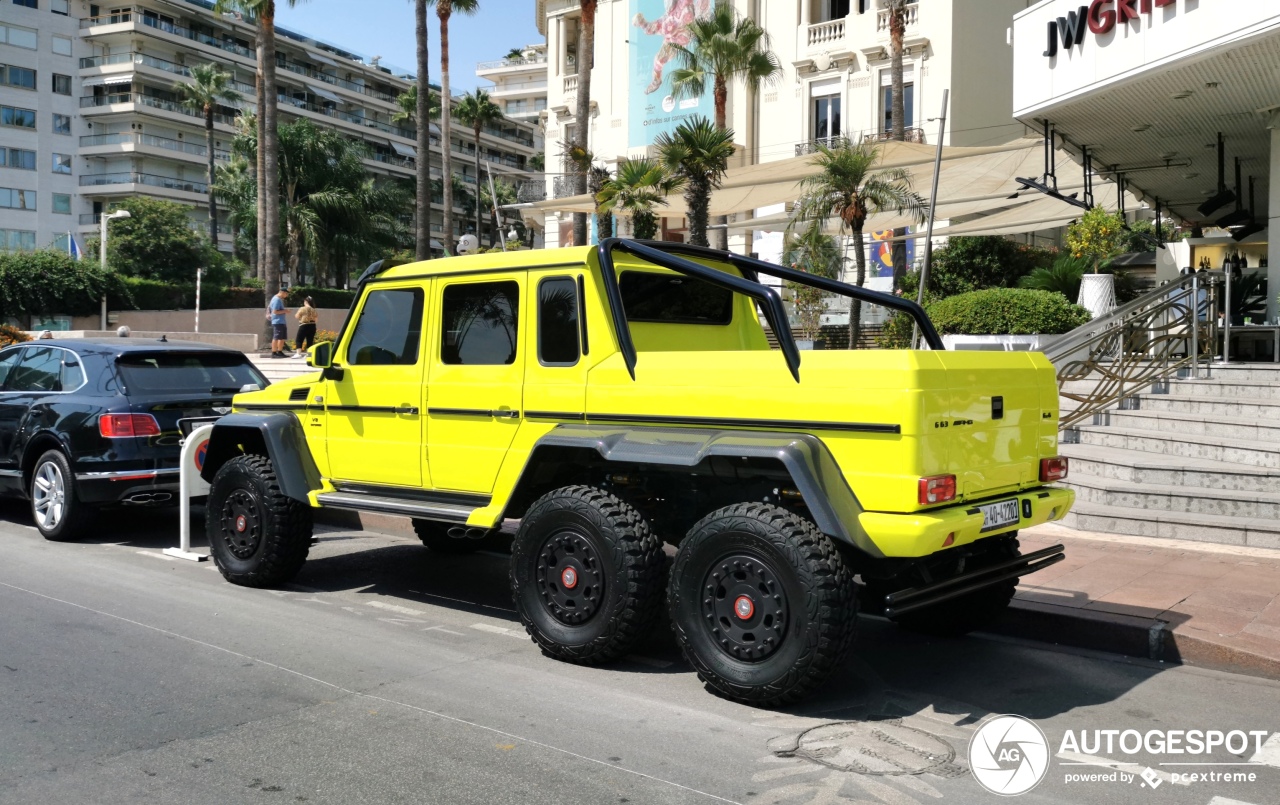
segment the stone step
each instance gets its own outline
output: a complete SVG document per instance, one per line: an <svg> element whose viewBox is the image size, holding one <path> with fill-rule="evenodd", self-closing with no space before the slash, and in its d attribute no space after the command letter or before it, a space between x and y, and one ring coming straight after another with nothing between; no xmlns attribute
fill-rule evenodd
<svg viewBox="0 0 1280 805"><path fill-rule="evenodd" d="M1208 515L1182 512L1163 512L1083 502L1077 502L1061 522L1069 527L1085 531L1240 545L1273 549L1280 548L1280 525L1273 521L1251 518Z"/></svg>
<svg viewBox="0 0 1280 805"><path fill-rule="evenodd" d="M1218 417L1271 420L1280 421L1280 399L1248 398L1226 398L1191 395L1155 394L1143 394L1138 399L1138 410L1167 413L1174 416L1185 414Z"/></svg>
<svg viewBox="0 0 1280 805"><path fill-rule="evenodd" d="M1207 377L1212 380L1221 380L1229 382L1250 382L1254 381L1269 382L1280 382L1280 363L1255 363L1241 364L1233 363L1231 364L1217 364L1201 369L1201 379Z"/></svg>
<svg viewBox="0 0 1280 805"><path fill-rule="evenodd" d="M1215 440L1223 438L1280 444L1280 415L1269 418L1252 418L1236 415L1218 415L1142 409L1136 410L1121 410L1111 409L1096 415L1091 424L1137 430L1146 430L1162 433L1172 431L1182 434L1192 434Z"/></svg>
<svg viewBox="0 0 1280 805"><path fill-rule="evenodd" d="M1079 444L1073 445L1062 444L1060 453L1070 459L1069 484L1078 475L1120 481L1131 484L1182 486L1202 490L1233 490L1245 492L1263 492L1280 491L1280 470L1250 467L1225 462L1152 454L1148 452Z"/></svg>
<svg viewBox="0 0 1280 805"><path fill-rule="evenodd" d="M1158 431L1091 425L1079 425L1068 429L1064 435L1072 438L1080 444L1140 451L1147 453L1219 461L1248 466L1280 469L1280 443L1275 445L1244 440L1215 437L1209 439L1193 434L1182 433L1172 430Z"/></svg>
<svg viewBox="0 0 1280 805"><path fill-rule="evenodd" d="M319 371L307 365L305 358L296 358L274 359L266 355L250 355L251 362L265 375L270 382L277 382L304 374Z"/></svg>
<svg viewBox="0 0 1280 805"><path fill-rule="evenodd" d="M1068 484L1077 492L1077 500L1086 503L1156 512L1180 512L1215 516L1263 519L1274 523L1280 520L1280 493L1273 491L1243 491L1199 488L1180 485L1137 483L1072 472Z"/></svg>
<svg viewBox="0 0 1280 805"><path fill-rule="evenodd" d="M1224 397L1267 400L1280 399L1280 378L1268 381L1260 380L1203 379L1199 380L1177 379L1169 381L1167 390L1169 394L1220 398Z"/></svg>

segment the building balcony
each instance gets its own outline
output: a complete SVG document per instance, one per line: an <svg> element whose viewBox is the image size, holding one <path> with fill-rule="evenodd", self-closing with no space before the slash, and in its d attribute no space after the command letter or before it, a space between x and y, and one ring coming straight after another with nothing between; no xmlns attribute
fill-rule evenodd
<svg viewBox="0 0 1280 805"><path fill-rule="evenodd" d="M889 23L890 13L888 9L878 9L876 20L876 33L881 38L886 39L890 36ZM905 5L905 26L908 34L918 25L919 19L919 2Z"/></svg>
<svg viewBox="0 0 1280 805"><path fill-rule="evenodd" d="M391 104L396 104L398 96L374 89L364 84L343 79L299 64L295 62L285 62L280 69L299 75L315 79L332 86Z"/></svg>
<svg viewBox="0 0 1280 805"><path fill-rule="evenodd" d="M514 68L543 65L547 63L547 56L545 52L540 52L530 56L512 59L508 58L481 62L477 63L476 69L477 73Z"/></svg>
<svg viewBox="0 0 1280 805"><path fill-rule="evenodd" d="M142 106L191 118L204 119L203 114L174 102L139 93L130 93L126 92L82 97L80 101L80 108L87 114L92 114L98 110L111 113L134 111L129 107ZM214 122L229 127L233 125L235 116L222 113L214 113Z"/></svg>
<svg viewBox="0 0 1280 805"><path fill-rule="evenodd" d="M576 188L577 176L571 175L554 176L552 184L553 198L557 199L570 197L577 194Z"/></svg>
<svg viewBox="0 0 1280 805"><path fill-rule="evenodd" d="M912 143L923 144L926 142L925 137L925 131L921 128L908 128L904 130L904 141ZM883 131L875 133L864 135L863 141L869 143L893 141L894 137L891 131Z"/></svg>
<svg viewBox="0 0 1280 805"><path fill-rule="evenodd" d="M547 196L545 178L526 180L519 183L516 190L518 203L530 203L545 200Z"/></svg>
<svg viewBox="0 0 1280 805"><path fill-rule="evenodd" d="M846 18L810 24L807 28L806 45L812 49L820 49L828 48L835 44L843 43L846 35Z"/></svg>
<svg viewBox="0 0 1280 805"><path fill-rule="evenodd" d="M104 194L110 193L129 194L145 192L144 188L155 188L182 193L208 197L208 183L196 181L136 172L115 172L96 174L84 174L79 177L79 186L98 188L98 192Z"/></svg>
<svg viewBox="0 0 1280 805"><path fill-rule="evenodd" d="M253 50L238 43L227 33L221 39L183 26L146 16L141 8L133 7L111 9L108 13L80 20L80 29L86 29L85 37L122 31L157 32L181 38L224 51L254 61L256 56Z"/></svg>
<svg viewBox="0 0 1280 805"><path fill-rule="evenodd" d="M345 122L357 126L376 129L385 133L391 134L411 140L415 140L417 135L415 131L359 115L341 111L337 109L308 102L285 95L280 95L277 102L286 110L290 108L309 112Z"/></svg>
<svg viewBox="0 0 1280 805"><path fill-rule="evenodd" d="M109 74L114 71L105 71L100 68L124 65L135 67L148 68L184 78L191 78L191 72L188 66L180 64L144 53L130 52L95 57L81 58L79 65L82 77L89 75ZM251 97L256 96L256 89L253 84L232 80L232 88L243 95ZM219 65L225 69L233 69L225 65Z"/></svg>
<svg viewBox="0 0 1280 805"><path fill-rule="evenodd" d="M85 157L107 155L132 152L138 149L158 149L169 152L175 152L202 160L207 160L208 150L204 144L135 132L81 136L80 141L80 156ZM221 149L215 149L214 161L225 162L231 160L231 152Z"/></svg>
<svg viewBox="0 0 1280 805"><path fill-rule="evenodd" d="M797 143L795 147L795 156L802 156L818 152L820 146L832 149L844 148L850 146L851 142L849 138L841 135L831 136L833 137L819 138Z"/></svg>

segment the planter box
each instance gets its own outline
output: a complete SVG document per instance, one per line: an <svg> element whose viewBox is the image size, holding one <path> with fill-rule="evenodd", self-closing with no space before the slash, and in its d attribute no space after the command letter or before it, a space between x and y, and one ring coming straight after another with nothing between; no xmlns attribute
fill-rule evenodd
<svg viewBox="0 0 1280 805"><path fill-rule="evenodd" d="M968 335L959 334L941 336L947 350L1022 351L1043 351L1063 336L1057 335Z"/></svg>

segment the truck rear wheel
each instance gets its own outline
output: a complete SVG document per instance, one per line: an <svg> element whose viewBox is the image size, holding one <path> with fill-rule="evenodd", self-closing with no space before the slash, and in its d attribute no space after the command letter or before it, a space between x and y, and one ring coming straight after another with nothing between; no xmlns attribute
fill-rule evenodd
<svg viewBox="0 0 1280 805"><path fill-rule="evenodd" d="M1008 608L1016 590L1018 579L1013 578L968 594L891 618L898 625L910 631L940 637L957 637L982 628L998 620ZM1019 554L1019 542L1015 539L1001 539L999 545L986 553L971 559L966 568L971 570L1016 558Z"/></svg>
<svg viewBox="0 0 1280 805"><path fill-rule="evenodd" d="M457 538L450 535L450 529L459 527L433 521L418 519L413 519L412 522L415 532L425 547L435 553L451 555L469 554L479 550L484 546L484 540L472 538L468 536ZM461 527L465 530L478 531L480 529L468 529Z"/></svg>
<svg viewBox="0 0 1280 805"><path fill-rule="evenodd" d="M252 587L268 587L288 581L300 570L308 555L312 534L312 517L310 507L283 494L270 459L260 455L242 455L227 461L217 472L211 485L206 508L206 530L212 558L225 579L235 584Z"/></svg>
<svg viewBox="0 0 1280 805"><path fill-rule="evenodd" d="M659 539L652 534L647 523L630 505L597 488L571 485L548 493L534 503L525 514L513 544L510 581L517 610L529 636L550 656L573 663L598 664L626 654L647 635L660 612L666 559Z"/></svg>
<svg viewBox="0 0 1280 805"><path fill-rule="evenodd" d="M758 705L774 706L796 701L823 683L838 666L852 640L856 619L856 599L853 580L834 544L809 521L779 507L755 502L726 507L710 514L693 527L677 552L669 592L670 615L682 650L706 686L729 698Z"/></svg>

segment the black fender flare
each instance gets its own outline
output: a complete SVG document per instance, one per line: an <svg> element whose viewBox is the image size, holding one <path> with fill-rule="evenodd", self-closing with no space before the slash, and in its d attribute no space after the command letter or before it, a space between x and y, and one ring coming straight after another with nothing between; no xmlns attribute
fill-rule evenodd
<svg viewBox="0 0 1280 805"><path fill-rule="evenodd" d="M824 534L856 548L871 557L882 557L883 553L861 527L859 517L863 509L827 447L818 437L804 433L684 428L636 428L597 426L582 424L561 424L538 440L531 451L525 475L535 461L539 447L585 448L594 450L607 462L650 464L683 467L695 466L710 456L758 458L776 460L787 470L801 495L815 524Z"/></svg>
<svg viewBox="0 0 1280 805"><path fill-rule="evenodd" d="M242 454L255 453L266 455L272 463L283 493L290 498L309 504L308 494L321 488L321 476L309 449L303 427L297 416L292 412L234 412L217 420L209 437L209 444L200 476L210 484L219 468L228 461Z"/></svg>

